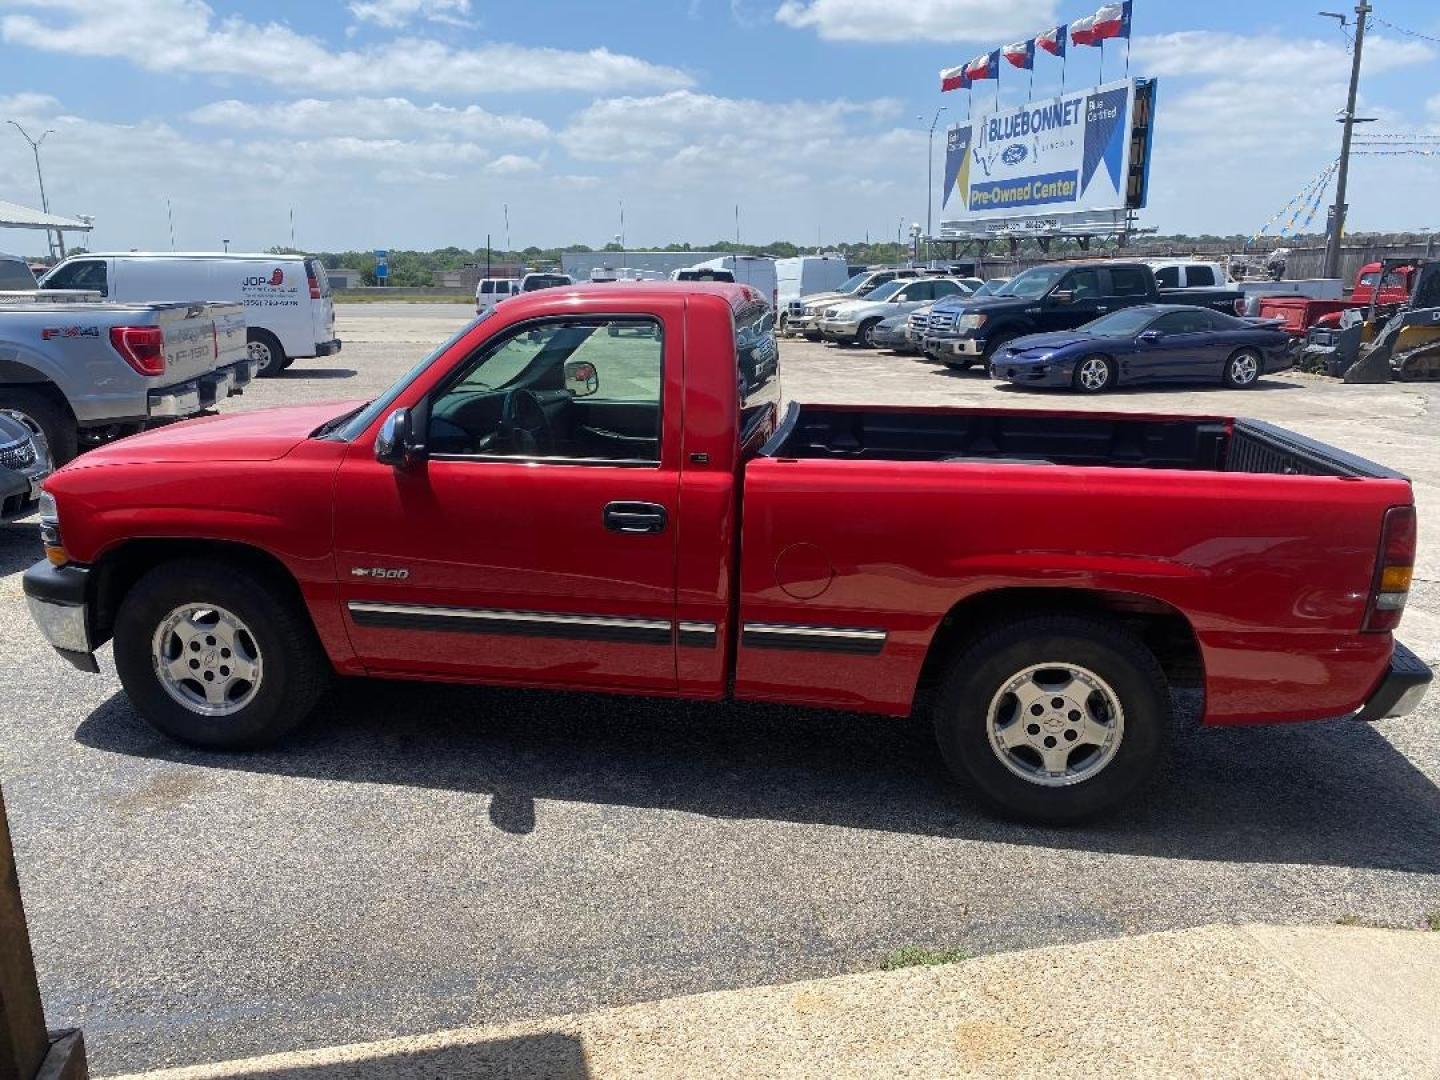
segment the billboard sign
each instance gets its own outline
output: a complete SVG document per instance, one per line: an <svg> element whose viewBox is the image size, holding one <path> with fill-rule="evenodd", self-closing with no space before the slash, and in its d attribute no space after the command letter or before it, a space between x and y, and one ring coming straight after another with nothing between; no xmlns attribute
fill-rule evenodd
<svg viewBox="0 0 1440 1080"><path fill-rule="evenodd" d="M375 263L375 277L379 283L384 284L389 275L388 262L388 250L382 249L377 249L374 251Z"/></svg>
<svg viewBox="0 0 1440 1080"><path fill-rule="evenodd" d="M949 216L957 221L1053 215L1078 211L1136 209L1143 204L1144 184L1138 187L1140 203L1130 194L1129 174L1136 123L1136 80L1126 79L985 115L952 127L948 130L943 203ZM1146 146L1152 90L1146 101Z"/></svg>

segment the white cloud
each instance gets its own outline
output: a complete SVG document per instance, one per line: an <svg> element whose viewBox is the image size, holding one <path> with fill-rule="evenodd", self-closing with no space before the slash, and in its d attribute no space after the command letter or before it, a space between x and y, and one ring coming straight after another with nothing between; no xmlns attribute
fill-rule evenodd
<svg viewBox="0 0 1440 1080"><path fill-rule="evenodd" d="M446 136L485 141L514 140L537 141L549 138L549 129L541 121L518 115L497 115L474 105L462 108L433 104L423 106L399 97L334 100L305 99L259 105L232 99L211 103L190 112L186 118L195 123L233 131L267 130L290 135L324 135L339 132L369 138L431 136Z"/></svg>
<svg viewBox="0 0 1440 1080"><path fill-rule="evenodd" d="M937 42L997 42L1056 25L1056 0L783 0L774 17L778 22L795 29L812 29L824 40L871 42L928 41Z"/></svg>
<svg viewBox="0 0 1440 1080"><path fill-rule="evenodd" d="M471 8L471 0L354 0L348 8L357 20L372 22L384 28L398 28L416 19L452 25L468 25Z"/></svg>
<svg viewBox="0 0 1440 1080"><path fill-rule="evenodd" d="M1260 79L1268 81L1303 76L1318 83L1347 82L1351 63L1350 55L1340 40L1295 38L1266 35L1247 36L1238 34L1197 30L1139 37L1134 40L1134 67L1152 75L1202 76L1223 77L1233 82ZM1375 75L1433 60L1437 53L1422 42L1374 36L1368 39L1362 62L1362 74Z"/></svg>
<svg viewBox="0 0 1440 1080"><path fill-rule="evenodd" d="M486 165L486 171L491 174L505 176L539 172L542 167L542 162L534 158L516 154L505 154Z"/></svg>
<svg viewBox="0 0 1440 1080"><path fill-rule="evenodd" d="M245 77L293 89L346 88L363 95L404 87L452 97L482 92L568 89L595 92L631 88L688 87L693 80L682 71L602 48L578 51L494 43L459 49L432 39L409 37L366 48L335 51L318 38L300 34L278 22L259 24L236 17L219 18L203 0L0 0L0 7L44 9L41 15L11 14L0 17L0 37L7 43L49 52L121 58L153 72Z"/></svg>
<svg viewBox="0 0 1440 1080"><path fill-rule="evenodd" d="M840 100L781 103L765 103L678 90L660 96L599 99L578 113L559 137L572 156L580 160L633 162L654 161L683 151L704 157L721 157L718 146L744 148L740 163L751 168L776 159L768 144L769 132L787 132L786 157L813 140L842 135L848 121L858 119L878 120L900 114L901 103L887 99L861 103Z"/></svg>

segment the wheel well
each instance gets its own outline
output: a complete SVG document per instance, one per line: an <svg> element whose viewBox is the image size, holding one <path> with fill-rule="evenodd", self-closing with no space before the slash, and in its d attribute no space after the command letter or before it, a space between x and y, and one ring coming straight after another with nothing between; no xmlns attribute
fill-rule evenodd
<svg viewBox="0 0 1440 1080"><path fill-rule="evenodd" d="M161 564L184 558L199 558L244 568L276 585L297 604L308 620L310 616L298 583L291 572L279 559L265 551L244 544L226 541L189 539L145 539L130 541L105 554L94 567L95 579L92 588L92 633L97 644L106 640L112 635L116 614L125 596L142 575Z"/></svg>
<svg viewBox="0 0 1440 1080"><path fill-rule="evenodd" d="M1204 688L1204 664L1192 626L1182 612L1170 605L1147 596L1113 591L1055 588L1007 588L984 592L960 601L943 616L925 658L917 688L917 704L932 694L942 678L947 660L996 623L1037 615L1074 614L1111 619L1125 626L1155 655L1171 687Z"/></svg>
<svg viewBox="0 0 1440 1080"><path fill-rule="evenodd" d="M7 390L35 393L41 395L61 409L63 414L73 417L73 412L64 394L56 384L44 375L27 366L10 363L0 363L0 381L5 384L0 386L0 398L3 398Z"/></svg>

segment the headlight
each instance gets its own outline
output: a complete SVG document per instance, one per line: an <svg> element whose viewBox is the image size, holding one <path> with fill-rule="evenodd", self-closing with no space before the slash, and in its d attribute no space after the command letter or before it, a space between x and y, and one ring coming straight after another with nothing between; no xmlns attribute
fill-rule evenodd
<svg viewBox="0 0 1440 1080"><path fill-rule="evenodd" d="M981 327L987 322L987 315L976 313L962 315L958 324L961 329L973 330Z"/></svg>
<svg viewBox="0 0 1440 1080"><path fill-rule="evenodd" d="M69 557L64 547L60 532L56 500L50 492L42 490L39 502L40 532L45 555L48 561L56 566L62 566L69 562Z"/></svg>

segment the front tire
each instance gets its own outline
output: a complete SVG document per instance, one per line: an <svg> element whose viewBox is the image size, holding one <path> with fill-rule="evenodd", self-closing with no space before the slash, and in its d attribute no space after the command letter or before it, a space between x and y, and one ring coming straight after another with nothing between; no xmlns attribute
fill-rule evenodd
<svg viewBox="0 0 1440 1080"><path fill-rule="evenodd" d="M247 332L247 350L249 359L258 362L257 377L277 377L286 365L286 355L277 338L272 334L262 329L251 328Z"/></svg>
<svg viewBox="0 0 1440 1080"><path fill-rule="evenodd" d="M1094 394L1102 393L1112 388L1116 381L1115 365L1111 358L1098 354L1092 354L1081 358L1076 364L1072 378L1072 387L1081 393Z"/></svg>
<svg viewBox="0 0 1440 1080"><path fill-rule="evenodd" d="M865 348L873 349L877 348L874 339L875 330L881 320L877 318L865 321L858 329L854 343Z"/></svg>
<svg viewBox="0 0 1440 1080"><path fill-rule="evenodd" d="M70 461L78 455L79 432L76 422L68 407L59 404L47 394L22 388L0 390L0 410L11 412L30 431L44 440L53 464L56 468Z"/></svg>
<svg viewBox="0 0 1440 1080"><path fill-rule="evenodd" d="M1249 348L1239 350L1226 361L1223 376L1224 386L1234 389L1248 389L1257 383L1263 366L1260 354L1254 350Z"/></svg>
<svg viewBox="0 0 1440 1080"><path fill-rule="evenodd" d="M161 732L181 742L208 749L234 750L258 747L279 739L307 717L328 684L330 666L300 601L286 596L267 578L242 567L197 559L185 559L159 565L141 577L126 595L117 614L114 630L114 658L122 686L144 719Z"/></svg>
<svg viewBox="0 0 1440 1080"><path fill-rule="evenodd" d="M969 782L1001 813L1032 822L1057 825L1079 821L1110 811L1127 802L1155 779L1168 759L1172 721L1167 682L1153 654L1115 622L1083 616L1057 615L1024 618L1000 625L953 657L934 707L935 730L942 756L951 771Z"/></svg>

